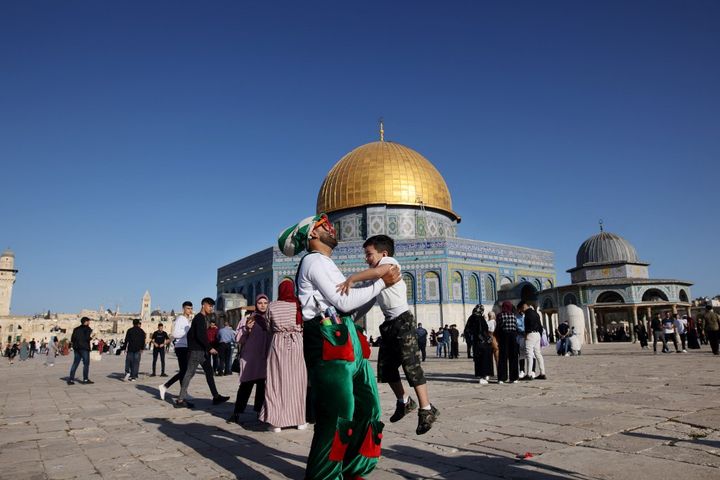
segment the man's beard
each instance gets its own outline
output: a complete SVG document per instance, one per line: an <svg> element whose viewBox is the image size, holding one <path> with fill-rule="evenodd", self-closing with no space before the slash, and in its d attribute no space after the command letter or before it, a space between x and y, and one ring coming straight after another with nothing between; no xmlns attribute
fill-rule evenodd
<svg viewBox="0 0 720 480"><path fill-rule="evenodd" d="M319 235L319 240L324 244L332 249L334 249L338 244L338 243L337 239L333 237L328 233L324 231Z"/></svg>

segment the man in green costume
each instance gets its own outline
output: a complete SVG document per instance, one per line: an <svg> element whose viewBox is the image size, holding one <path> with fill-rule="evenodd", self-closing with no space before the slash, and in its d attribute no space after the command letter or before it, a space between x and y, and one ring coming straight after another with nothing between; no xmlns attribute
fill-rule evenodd
<svg viewBox="0 0 720 480"><path fill-rule="evenodd" d="M287 256L294 256L305 250L309 252L300 262L296 282L304 323L304 355L313 394L312 401L316 422L305 475L306 480L327 480L360 479L374 469L380 454L383 424L380 420L380 404L375 376L367 360L370 354L370 348L363 334L352 321L351 313L374 298L386 287L400 281L400 274L397 268L389 271L384 277L365 287L353 288L348 295L340 295L337 286L346 280L330 257L337 244L334 228L326 215L322 214L305 219L282 232L278 240L279 247Z"/></svg>

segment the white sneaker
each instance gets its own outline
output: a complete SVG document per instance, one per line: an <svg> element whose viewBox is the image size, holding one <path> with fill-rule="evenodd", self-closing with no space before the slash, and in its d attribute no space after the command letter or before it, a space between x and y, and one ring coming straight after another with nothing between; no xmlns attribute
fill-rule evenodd
<svg viewBox="0 0 720 480"><path fill-rule="evenodd" d="M504 382L502 381L498 381L498 384L504 384Z"/></svg>
<svg viewBox="0 0 720 480"><path fill-rule="evenodd" d="M534 379L536 376L534 372L530 372L528 375L529 378Z"/></svg>
<svg viewBox="0 0 720 480"><path fill-rule="evenodd" d="M479 379L479 384L488 384L488 381L486 379L482 378Z"/></svg>
<svg viewBox="0 0 720 480"><path fill-rule="evenodd" d="M281 428L279 427L275 427L271 425L268 427L268 431L275 433L277 433L281 432Z"/></svg>
<svg viewBox="0 0 720 480"><path fill-rule="evenodd" d="M519 381L515 380L509 383L513 384L517 384L518 382Z"/></svg>
<svg viewBox="0 0 720 480"><path fill-rule="evenodd" d="M162 384L158 387L161 400L165 400L165 395L167 391L167 386L166 388L164 384Z"/></svg>
<svg viewBox="0 0 720 480"><path fill-rule="evenodd" d="M682 350L683 353L687 353L687 350L685 349Z"/></svg>
<svg viewBox="0 0 720 480"><path fill-rule="evenodd" d="M524 371L520 371L519 374L519 378L523 378L525 376L525 372Z"/></svg>
<svg viewBox="0 0 720 480"><path fill-rule="evenodd" d="M305 424L297 425L297 430L307 430L307 423L303 423Z"/></svg>
<svg viewBox="0 0 720 480"><path fill-rule="evenodd" d="M129 380L131 376L130 373L126 373L124 377L124 381L128 381Z"/></svg>

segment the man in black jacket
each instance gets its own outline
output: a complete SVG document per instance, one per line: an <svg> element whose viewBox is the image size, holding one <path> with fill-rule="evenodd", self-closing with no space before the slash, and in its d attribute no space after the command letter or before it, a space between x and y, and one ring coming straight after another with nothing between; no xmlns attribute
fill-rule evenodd
<svg viewBox="0 0 720 480"><path fill-rule="evenodd" d="M521 380L531 380L535 378L539 380L546 380L544 361L541 350L541 337L543 329L539 316L532 306L524 302L520 302L517 308L518 312L524 313L525 341L525 350L527 373ZM537 360L537 366L540 373L536 378L533 369L533 362Z"/></svg>
<svg viewBox="0 0 720 480"><path fill-rule="evenodd" d="M80 326L76 327L73 331L71 338L71 342L74 353L74 359L67 382L68 385L74 385L75 381L75 374L81 360L83 364L83 384L90 384L94 383L89 378L89 363L90 343L92 334L92 330L89 326L90 319L87 317L82 317Z"/></svg>
<svg viewBox="0 0 720 480"><path fill-rule="evenodd" d="M134 381L138 378L141 355L145 347L146 338L146 334L140 326L142 320L138 319L133 319L133 327L127 330L125 338L126 357L125 366L125 380Z"/></svg>
<svg viewBox="0 0 720 480"><path fill-rule="evenodd" d="M190 381L192 380L198 365L202 366L208 386L213 396L213 404L216 405L227 401L230 397L220 395L216 387L214 379L214 374L210 362L210 355L216 355L218 351L211 347L208 339L207 330L208 317L213 311L215 303L213 299L206 297L201 301L201 311L193 319L187 334L188 349L189 353L187 370L183 379L180 393L175 403L175 407L184 407L193 408L193 404L185 400Z"/></svg>

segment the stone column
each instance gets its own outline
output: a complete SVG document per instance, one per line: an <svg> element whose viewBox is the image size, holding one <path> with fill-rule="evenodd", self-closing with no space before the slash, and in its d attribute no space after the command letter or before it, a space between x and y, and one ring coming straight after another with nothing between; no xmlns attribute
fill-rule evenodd
<svg viewBox="0 0 720 480"><path fill-rule="evenodd" d="M677 314L677 306L676 304L672 304L672 312L673 314Z"/></svg>
<svg viewBox="0 0 720 480"><path fill-rule="evenodd" d="M638 307L633 305L632 310L632 319L633 317L631 332L631 338L633 342L637 341L636 333L635 332L635 328L638 324Z"/></svg>
<svg viewBox="0 0 720 480"><path fill-rule="evenodd" d="M590 335L591 343L595 344L598 343L596 328L596 322L594 308L588 306L589 312L589 321Z"/></svg>

